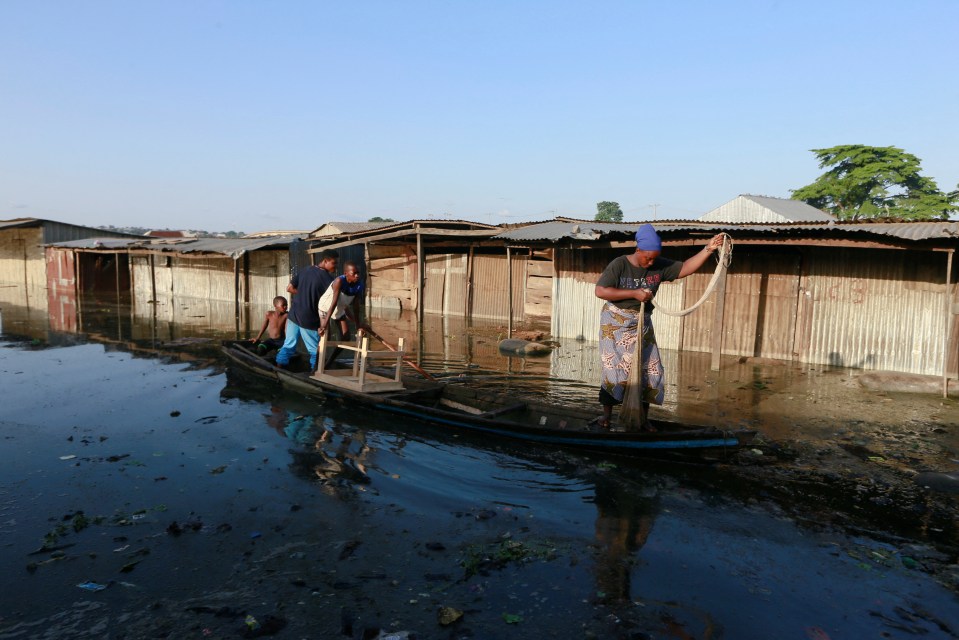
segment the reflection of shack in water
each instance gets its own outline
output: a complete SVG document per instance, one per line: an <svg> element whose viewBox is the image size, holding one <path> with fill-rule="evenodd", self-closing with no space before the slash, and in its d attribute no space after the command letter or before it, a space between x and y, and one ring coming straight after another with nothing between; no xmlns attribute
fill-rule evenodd
<svg viewBox="0 0 959 640"><path fill-rule="evenodd" d="M594 502L597 508L595 528L597 555L595 568L597 593L600 600L608 602L626 602L631 600L631 573L637 561L636 554L645 544L650 534L657 509L656 498L644 495L641 488L602 475L596 478Z"/></svg>
<svg viewBox="0 0 959 640"><path fill-rule="evenodd" d="M365 430L358 430L348 433L337 433L330 419L317 416L294 416L287 410L274 404L269 414L263 414L267 424L274 430L288 438L297 446L290 450L292 458L290 468L296 476L310 480L317 480L322 484L340 485L368 484L372 481L367 474L367 460L372 450L367 443ZM335 449L332 453L326 449Z"/></svg>

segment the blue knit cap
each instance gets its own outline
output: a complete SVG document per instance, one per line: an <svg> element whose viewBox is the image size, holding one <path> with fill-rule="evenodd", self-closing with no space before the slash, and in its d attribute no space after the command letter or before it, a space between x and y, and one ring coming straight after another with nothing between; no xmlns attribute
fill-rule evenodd
<svg viewBox="0 0 959 640"><path fill-rule="evenodd" d="M662 244L659 236L654 229L652 225L647 223L641 226L636 232L635 237L637 245L635 249L646 251L661 251Z"/></svg>

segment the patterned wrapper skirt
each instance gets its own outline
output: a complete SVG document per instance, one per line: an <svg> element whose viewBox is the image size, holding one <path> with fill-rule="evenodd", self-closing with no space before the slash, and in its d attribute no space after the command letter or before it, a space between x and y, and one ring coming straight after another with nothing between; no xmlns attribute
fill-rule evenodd
<svg viewBox="0 0 959 640"><path fill-rule="evenodd" d="M607 301L602 308L600 322L600 344L602 363L602 388L619 403L623 401L634 354L640 316L638 312L622 309ZM642 401L653 404L662 405L664 398L664 371L650 315L645 316L642 343L642 360L645 366L641 373Z"/></svg>

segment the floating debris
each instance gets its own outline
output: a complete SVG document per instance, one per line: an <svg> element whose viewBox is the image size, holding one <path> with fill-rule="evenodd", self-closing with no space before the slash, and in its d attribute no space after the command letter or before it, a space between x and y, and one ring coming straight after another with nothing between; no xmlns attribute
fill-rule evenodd
<svg viewBox="0 0 959 640"><path fill-rule="evenodd" d="M447 606L439 608L437 618L440 625L447 626L463 618L464 612L455 608Z"/></svg>

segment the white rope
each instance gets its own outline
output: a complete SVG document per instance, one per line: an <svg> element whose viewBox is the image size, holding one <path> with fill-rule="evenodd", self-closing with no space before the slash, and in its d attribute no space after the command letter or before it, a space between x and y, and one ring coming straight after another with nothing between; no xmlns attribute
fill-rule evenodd
<svg viewBox="0 0 959 640"><path fill-rule="evenodd" d="M667 315L677 317L685 316L691 313L703 304L709 297L718 284L722 275L728 268L731 263L733 241L728 234L723 233L723 244L717 256L717 264L715 270L707 287L700 299L691 306L685 309L678 311L672 311L664 308L657 302L655 309Z"/></svg>

